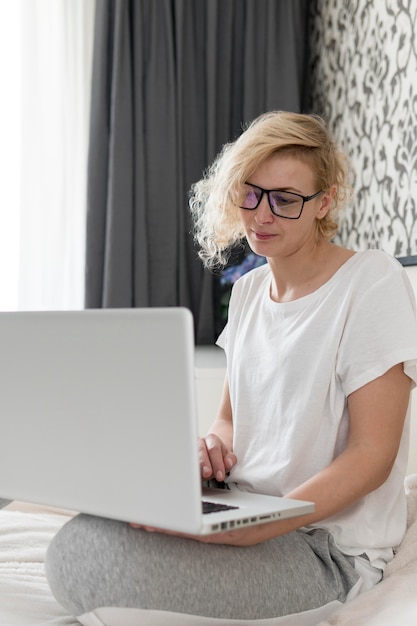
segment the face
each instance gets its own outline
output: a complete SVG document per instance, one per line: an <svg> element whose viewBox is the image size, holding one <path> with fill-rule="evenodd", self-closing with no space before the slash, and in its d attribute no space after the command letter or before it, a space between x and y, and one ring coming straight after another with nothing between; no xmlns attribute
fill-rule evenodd
<svg viewBox="0 0 417 626"><path fill-rule="evenodd" d="M317 241L317 220L325 216L329 209L332 197L327 193L323 193L305 203L299 219L289 219L274 215L270 208L267 194L264 193L259 206L252 210L240 209L240 214L248 244L254 252L269 259L289 256L301 251L308 250L309 245ZM312 168L306 163L294 157L276 154L271 157L259 166L247 182L265 189L294 192L303 196L310 196L319 191Z"/></svg>

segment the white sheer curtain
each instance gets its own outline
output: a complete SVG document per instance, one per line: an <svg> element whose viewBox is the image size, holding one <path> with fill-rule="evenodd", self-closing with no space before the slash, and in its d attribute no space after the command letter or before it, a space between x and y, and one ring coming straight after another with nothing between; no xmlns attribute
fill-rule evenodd
<svg viewBox="0 0 417 626"><path fill-rule="evenodd" d="M83 308L85 239L86 173L94 12L94 0L20 0L22 37L21 56L21 125L19 251L17 297L17 308L22 310Z"/></svg>
<svg viewBox="0 0 417 626"><path fill-rule="evenodd" d="M21 46L20 25L21 21L20 2L1 2L0 7L0 75L2 79L2 96L0 100L0 310L7 310L16 308L17 302L17 286L18 272L20 183L19 169L20 159L20 62Z"/></svg>

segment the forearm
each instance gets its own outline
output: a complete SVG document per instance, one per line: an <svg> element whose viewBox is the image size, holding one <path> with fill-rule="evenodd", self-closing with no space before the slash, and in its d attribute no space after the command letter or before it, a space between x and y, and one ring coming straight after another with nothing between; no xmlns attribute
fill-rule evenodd
<svg viewBox="0 0 417 626"><path fill-rule="evenodd" d="M380 451L371 448L365 444L358 444L347 449L328 466L310 479L286 495L286 497L303 500L307 499L315 502L315 512L309 516L309 524L332 516L342 511L382 485L388 477L393 464Z"/></svg>
<svg viewBox="0 0 417 626"><path fill-rule="evenodd" d="M200 439L199 446L200 466L202 478L205 479L215 478L220 482L224 480L226 475L238 461L233 453L233 427L232 412L227 378L226 376L221 400L217 416L212 426L206 436Z"/></svg>
<svg viewBox="0 0 417 626"><path fill-rule="evenodd" d="M220 536L211 538L215 542L238 546L247 546L256 544L293 531L297 529L320 521L341 512L378 487L386 479L385 465L384 461L372 455L368 457L369 451L358 446L345 451L328 466L304 483L285 496L289 498L314 502L315 506L314 512L310 514L249 527L242 532L240 530L224 533Z"/></svg>
<svg viewBox="0 0 417 626"><path fill-rule="evenodd" d="M222 440L227 448L232 452L233 440L233 422L229 388L227 376L225 378L219 409L215 420L209 430L207 434L215 434Z"/></svg>

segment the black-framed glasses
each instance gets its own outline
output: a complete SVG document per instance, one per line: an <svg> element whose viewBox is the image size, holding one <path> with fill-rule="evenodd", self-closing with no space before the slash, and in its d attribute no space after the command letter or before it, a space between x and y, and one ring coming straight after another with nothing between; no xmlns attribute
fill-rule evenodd
<svg viewBox="0 0 417 626"><path fill-rule="evenodd" d="M309 196L304 196L300 194L292 192L279 190L267 190L247 182L243 186L241 191L236 194L234 204L240 208L248 210L255 210L259 205L263 197L264 193L267 194L269 205L272 212L275 216L282 217L288 219L299 219L302 213L305 203L317 197L323 191L321 190Z"/></svg>

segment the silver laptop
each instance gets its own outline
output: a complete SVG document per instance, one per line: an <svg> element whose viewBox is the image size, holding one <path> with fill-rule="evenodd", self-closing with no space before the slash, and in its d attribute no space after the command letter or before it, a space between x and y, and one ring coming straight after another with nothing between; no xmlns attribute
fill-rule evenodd
<svg viewBox="0 0 417 626"><path fill-rule="evenodd" d="M315 510L312 503L225 490L202 490L197 448L198 426L196 407L193 318L186 308L147 308L143 309L115 309L60 312L0 312L0 497L59 507L105 517L178 531L201 534L303 514ZM202 497L205 502L220 503L222 511L203 513Z"/></svg>

